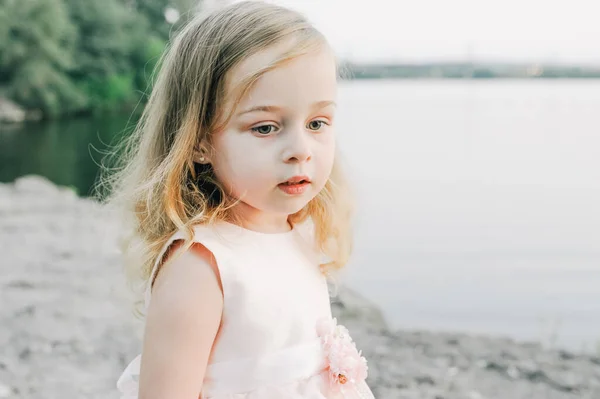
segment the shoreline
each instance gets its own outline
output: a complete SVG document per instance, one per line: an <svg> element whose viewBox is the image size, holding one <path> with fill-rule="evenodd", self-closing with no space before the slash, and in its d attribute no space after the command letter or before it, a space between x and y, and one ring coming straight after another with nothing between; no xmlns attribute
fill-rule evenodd
<svg viewBox="0 0 600 399"><path fill-rule="evenodd" d="M119 254L113 239L116 229L99 204L88 198L78 198L71 189L58 187L42 177L26 176L8 184L0 183L0 247L4 254L0 268L0 372L0 398L98 398L117 397L116 380L125 366L140 351L142 321L134 317L130 293L120 266ZM600 397L600 356L573 353L565 350L544 349L541 345L482 335L425 331L390 330L378 308L351 290L341 287L339 297L333 298L332 308L340 323L346 325L369 363L369 384L377 398L512 399L590 399Z"/></svg>

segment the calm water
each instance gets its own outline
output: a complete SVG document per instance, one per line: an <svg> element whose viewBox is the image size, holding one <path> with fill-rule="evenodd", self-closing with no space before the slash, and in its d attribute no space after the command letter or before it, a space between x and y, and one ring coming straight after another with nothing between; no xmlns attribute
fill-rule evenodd
<svg viewBox="0 0 600 399"><path fill-rule="evenodd" d="M74 187L82 195L89 195L98 173L98 165L109 145L122 134L130 119L130 115L115 115L96 119L90 118L81 118L64 121L58 121L42 124L31 124L18 128L14 128L0 125L0 182L9 182L20 176L27 174L36 174L45 176L58 184Z"/></svg>
<svg viewBox="0 0 600 399"><path fill-rule="evenodd" d="M350 284L382 306L391 325L401 328L424 328L505 334L521 339L536 339L580 349L594 349L600 337L600 81L448 81L428 82L382 81L349 83L341 87L338 120L340 143L360 205L355 256L346 273ZM99 120L84 119L0 132L0 181L10 181L24 173L44 174L57 183L75 186L82 193L87 193L98 170L90 154L98 161L101 156L96 150L126 126L126 116Z"/></svg>

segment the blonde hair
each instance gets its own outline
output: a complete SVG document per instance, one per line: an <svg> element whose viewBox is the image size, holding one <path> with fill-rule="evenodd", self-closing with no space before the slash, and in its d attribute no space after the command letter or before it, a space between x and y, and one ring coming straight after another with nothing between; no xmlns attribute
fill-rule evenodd
<svg viewBox="0 0 600 399"><path fill-rule="evenodd" d="M99 187L101 193L108 193L107 202L121 211L120 219L125 225L125 235L122 239L128 275L148 280L153 266L169 238L179 229L186 231L191 240L194 225L209 223L219 219L232 220L230 209L234 204L214 176L211 166L194 163L193 156L200 143L210 143L211 134L227 124L232 115L223 115L223 104L230 95L234 96L234 108L261 75L307 52L327 45L326 40L301 14L283 7L257 1L245 1L202 15L193 16L176 36L161 58L152 93L135 130L110 154L118 161L115 168L105 168ZM350 221L351 205L346 184L337 157L332 172L323 190L301 210L288 218L292 224L312 220L316 244L330 261L321 265L324 273L341 268L348 260L352 241ZM249 56L286 39L294 39L293 49L249 76L233 93L227 93L225 83L228 72ZM185 244L188 248L193 243L188 239Z"/></svg>

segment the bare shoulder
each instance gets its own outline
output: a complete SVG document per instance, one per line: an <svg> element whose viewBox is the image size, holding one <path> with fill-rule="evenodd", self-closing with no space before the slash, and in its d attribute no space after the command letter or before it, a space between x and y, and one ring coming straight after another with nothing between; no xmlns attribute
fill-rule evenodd
<svg viewBox="0 0 600 399"><path fill-rule="evenodd" d="M172 246L167 255L166 260L159 270L153 284L147 323L153 323L155 316L161 318L161 325L164 321L179 323L184 323L186 320L213 324L220 320L223 304L223 299L220 279L215 259L211 252L201 244L195 243L188 249L182 252L182 240Z"/></svg>
<svg viewBox="0 0 600 399"><path fill-rule="evenodd" d="M218 271L214 257L210 251L201 244L194 244L188 249L182 252L182 242L176 242L170 248L166 261L160 268L153 285L150 302L147 314L140 378L140 397L148 398L171 397L197 397L201 389L201 383L220 324L223 307L223 297Z"/></svg>
<svg viewBox="0 0 600 399"><path fill-rule="evenodd" d="M152 297L167 295L167 292L171 292L173 285L183 288L187 286L195 287L195 291L199 288L198 284L206 284L213 285L216 281L221 292L222 290L220 277L216 260L211 251L203 245L199 243L193 243L189 249L183 251L183 241L179 240L172 244L166 255L162 265L159 269L153 282L152 293ZM162 293L157 294L158 290Z"/></svg>

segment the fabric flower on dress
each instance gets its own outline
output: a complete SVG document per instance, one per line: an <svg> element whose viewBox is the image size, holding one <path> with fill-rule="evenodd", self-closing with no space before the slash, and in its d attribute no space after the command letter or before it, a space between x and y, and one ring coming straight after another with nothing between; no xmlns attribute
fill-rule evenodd
<svg viewBox="0 0 600 399"><path fill-rule="evenodd" d="M347 390L352 390L356 389L357 384L362 383L367 377L367 361L357 349L347 329L343 325L338 325L336 317L332 319L328 318L319 321L317 325L317 332L320 338L325 353L326 363L326 368L328 373L330 388L333 392L342 393Z"/></svg>

